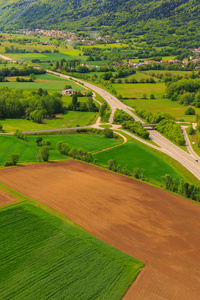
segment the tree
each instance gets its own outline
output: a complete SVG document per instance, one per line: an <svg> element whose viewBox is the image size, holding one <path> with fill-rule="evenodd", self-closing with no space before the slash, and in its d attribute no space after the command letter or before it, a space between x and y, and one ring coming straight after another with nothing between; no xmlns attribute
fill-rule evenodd
<svg viewBox="0 0 200 300"><path fill-rule="evenodd" d="M19 155L15 154L11 154L9 160L13 163L11 164L16 165L19 159Z"/></svg>
<svg viewBox="0 0 200 300"><path fill-rule="evenodd" d="M113 138L114 135L112 130L108 128L105 128L103 131L103 135L107 138Z"/></svg>
<svg viewBox="0 0 200 300"><path fill-rule="evenodd" d="M43 138L41 137L37 137L36 139L36 143L39 147L40 146L42 141L43 141Z"/></svg>
<svg viewBox="0 0 200 300"><path fill-rule="evenodd" d="M40 149L40 154L43 160L43 161L47 162L49 159L49 147L47 146L42 146Z"/></svg>
<svg viewBox="0 0 200 300"><path fill-rule="evenodd" d="M150 99L155 99L155 97L153 93L150 95Z"/></svg>
<svg viewBox="0 0 200 300"><path fill-rule="evenodd" d="M74 160L77 154L77 152L76 148L72 148L69 152L69 154L68 152L69 156L73 157Z"/></svg>
<svg viewBox="0 0 200 300"><path fill-rule="evenodd" d="M41 146L50 146L51 145L51 141L47 139L44 139L41 144L43 145Z"/></svg>
<svg viewBox="0 0 200 300"><path fill-rule="evenodd" d="M35 80L37 79L36 75L33 73L30 74L30 79Z"/></svg>
<svg viewBox="0 0 200 300"><path fill-rule="evenodd" d="M3 125L1 123L0 125L0 131L4 130L3 129Z"/></svg>
<svg viewBox="0 0 200 300"><path fill-rule="evenodd" d="M70 149L67 143L63 141L59 141L56 146L56 147L59 151L60 153L64 155L68 155Z"/></svg>
<svg viewBox="0 0 200 300"><path fill-rule="evenodd" d="M133 172L134 170L134 176L135 178L139 178L140 169L138 168L134 168Z"/></svg>
<svg viewBox="0 0 200 300"><path fill-rule="evenodd" d="M142 99L147 99L147 94L145 92L142 97Z"/></svg>
<svg viewBox="0 0 200 300"><path fill-rule="evenodd" d="M108 169L114 171L116 171L116 161L112 159L111 158L108 162Z"/></svg>
<svg viewBox="0 0 200 300"><path fill-rule="evenodd" d="M65 85L64 89L72 89L72 86L70 85Z"/></svg>
<svg viewBox="0 0 200 300"><path fill-rule="evenodd" d="M191 135L193 135L194 131L192 123L191 122L188 128L188 133Z"/></svg>
<svg viewBox="0 0 200 300"><path fill-rule="evenodd" d="M195 115L195 109L191 107L189 107L185 110L184 114L187 115Z"/></svg>

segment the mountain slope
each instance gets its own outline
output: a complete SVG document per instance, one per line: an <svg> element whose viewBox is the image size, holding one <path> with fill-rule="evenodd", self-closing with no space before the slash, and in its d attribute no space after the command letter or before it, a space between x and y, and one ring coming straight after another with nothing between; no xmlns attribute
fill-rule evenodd
<svg viewBox="0 0 200 300"><path fill-rule="evenodd" d="M127 32L137 32L140 27L147 31L153 27L158 31L158 24L161 30L165 27L169 28L174 27L177 29L182 26L192 26L195 32L196 27L199 23L200 7L199 0L2 0L0 6L0 26L4 26L12 28L51 28L81 30L100 30L114 32L118 29L120 33ZM156 23L156 26L152 25Z"/></svg>

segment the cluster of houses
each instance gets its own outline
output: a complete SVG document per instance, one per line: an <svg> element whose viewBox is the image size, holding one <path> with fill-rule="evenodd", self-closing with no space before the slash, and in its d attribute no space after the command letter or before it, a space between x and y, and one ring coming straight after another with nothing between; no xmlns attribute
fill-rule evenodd
<svg viewBox="0 0 200 300"><path fill-rule="evenodd" d="M139 62L138 63L129 61L128 66L130 67L139 68L137 67L142 66L155 63L158 64L171 64L180 65L178 64L182 63L182 67L183 67L188 64L189 61L187 60L181 60L183 61L176 59L172 59L167 61L165 60L158 61L152 60L147 60ZM192 63L197 64L199 61L200 63L200 58L196 58L190 57L190 62L194 62ZM198 67L199 66L195 67L198 68Z"/></svg>
<svg viewBox="0 0 200 300"><path fill-rule="evenodd" d="M37 29L31 30L28 29L24 30L20 30L15 32L18 33L30 36L38 36L53 37L64 38L67 43L74 42L84 43L86 45L91 45L99 43L108 43L112 41L113 42L114 37L110 37L109 35L103 36L99 36L99 34L97 33L92 33L91 36L81 37L76 36L75 33L69 31L51 30ZM117 42L119 42L119 40L114 41Z"/></svg>

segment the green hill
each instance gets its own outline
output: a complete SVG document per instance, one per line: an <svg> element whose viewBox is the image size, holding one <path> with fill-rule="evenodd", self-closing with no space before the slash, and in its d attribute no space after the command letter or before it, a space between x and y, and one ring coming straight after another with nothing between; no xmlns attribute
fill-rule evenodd
<svg viewBox="0 0 200 300"><path fill-rule="evenodd" d="M199 29L200 21L199 17L200 13L200 7L199 0L27 0L2 0L0 6L0 26L11 29L16 28L52 28L84 31L93 30L97 30L103 33L117 33L122 36L125 32L127 38L131 35L145 35L147 34L154 36L160 35L170 37L173 41L174 35L183 41L194 40L198 42L200 38L200 33Z"/></svg>

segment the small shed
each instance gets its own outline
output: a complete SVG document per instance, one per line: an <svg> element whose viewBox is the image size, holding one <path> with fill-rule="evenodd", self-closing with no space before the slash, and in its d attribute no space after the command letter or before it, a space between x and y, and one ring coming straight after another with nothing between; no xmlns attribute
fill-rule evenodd
<svg viewBox="0 0 200 300"><path fill-rule="evenodd" d="M64 89L66 90L62 90L61 94L64 95L71 95L76 93L76 90L72 89Z"/></svg>

